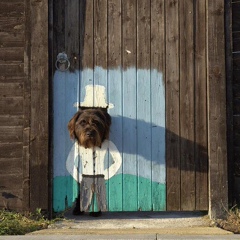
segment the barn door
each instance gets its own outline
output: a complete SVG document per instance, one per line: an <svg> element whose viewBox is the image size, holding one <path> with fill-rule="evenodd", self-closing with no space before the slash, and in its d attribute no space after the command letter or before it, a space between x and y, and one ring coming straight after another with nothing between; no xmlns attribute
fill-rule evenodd
<svg viewBox="0 0 240 240"><path fill-rule="evenodd" d="M110 138L107 147L102 149L100 162L105 171L103 197L107 211L150 211L173 210L203 210L207 208L207 163L206 146L207 142L206 123L206 83L204 73L206 61L205 54L205 1L198 0L194 5L192 0L175 1L151 0L61 0L52 2L53 16L53 57L54 61L53 94L53 211L61 211L71 207L80 190L79 184L82 180L82 164L84 160L79 150L79 146L70 139L67 129L68 122L80 106L106 108L112 119ZM89 209L95 211L99 204L93 192ZM88 157L94 157L89 152ZM117 162L117 167L111 167ZM194 51L198 53L195 58Z"/></svg>
<svg viewBox="0 0 240 240"><path fill-rule="evenodd" d="M164 17L159 1L154 1L151 5L149 0L133 1L104 0L98 1L90 1L61 0L54 3L54 55L56 60L59 53L66 52L70 65L68 70L68 60L59 60L54 67L60 68L54 72L53 85L54 111L54 151L53 205L55 211L60 211L72 205L78 193L81 180L81 170L82 158L77 145L70 140L67 128L67 123L78 109L78 106L105 107L112 118L112 124L108 148L101 160L104 167L108 172L105 177L105 184L106 190L101 194L106 194L107 211L157 211L166 209L165 166L165 101L164 90L165 86L162 73L163 63L162 55L164 51L163 44L164 35L162 21ZM121 163L119 167L113 171L111 165L117 161ZM94 197L90 200L94 202ZM94 209L91 205L90 210Z"/></svg>

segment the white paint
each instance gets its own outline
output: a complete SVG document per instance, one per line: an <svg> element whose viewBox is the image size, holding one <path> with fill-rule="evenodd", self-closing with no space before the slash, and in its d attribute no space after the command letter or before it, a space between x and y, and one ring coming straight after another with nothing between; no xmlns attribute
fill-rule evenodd
<svg viewBox="0 0 240 240"><path fill-rule="evenodd" d="M82 178L82 174L91 175L103 175L106 180L114 176L122 165L122 159L120 154L114 143L106 139L102 144L101 148L97 147L93 148L85 148L78 145L76 141L67 157L66 166L68 172L72 175L74 179L80 183ZM108 151L112 155L113 162L108 169L104 169L104 158ZM76 164L75 159L80 157L81 164ZM93 153L95 150L95 160ZM94 167L94 162L96 163Z"/></svg>
<svg viewBox="0 0 240 240"><path fill-rule="evenodd" d="M83 102L80 103L80 107L95 107L108 108L112 108L115 106L111 103L107 103L106 98L106 94L105 87L101 85L87 85L85 88L86 94Z"/></svg>
<svg viewBox="0 0 240 240"><path fill-rule="evenodd" d="M125 70L118 68L108 70L108 81L103 77L104 86L96 87L94 91L93 83L101 83L100 78L98 80L96 74L93 82L93 72L97 69L97 72L106 71L100 67L95 67L95 69L85 69L82 71L76 71L73 73L56 71L54 77L54 149L54 177L61 176L68 176L69 172L66 168L66 160L72 151L71 156L73 156L72 162L76 162L76 167L79 160L78 147L76 147L76 152L74 155L74 149L70 140L67 128L67 124L76 111L76 107L83 105L91 107L90 103L94 103L97 108L97 103L109 108L109 113L112 118L112 122L110 138L121 152L123 161L123 168L119 168L116 174L126 174L137 175L136 170L136 161L133 161L137 154L144 156L138 160L139 166L144 166L146 161L152 161L152 175L150 180L156 182L165 183L166 174L165 157L165 88L162 73L155 69L151 69L151 79L152 93L151 101L155 102L153 106L154 116L150 123L145 119L136 119L131 106L136 105L128 97L135 96L136 68L129 68ZM152 133L154 140L152 143L152 149L157 149L151 159L145 154L145 149L141 148L136 152L134 139L129 135L131 129L136 127L128 124L134 121L138 122L139 126L143 126L138 130L140 131L149 125L154 126ZM89 100L95 95L99 94L103 96L103 100ZM138 175L145 178L150 177L146 174L147 168L146 171L139 171ZM76 168L74 174L72 170L74 176L82 174ZM138 69L140 75L149 70ZM90 90L85 89L91 89L91 95L87 95ZM121 85L126 86L122 90ZM107 103L110 101L115 104ZM104 94L100 94L102 90ZM124 126L124 133L122 127L122 126ZM125 137L123 139L123 132Z"/></svg>

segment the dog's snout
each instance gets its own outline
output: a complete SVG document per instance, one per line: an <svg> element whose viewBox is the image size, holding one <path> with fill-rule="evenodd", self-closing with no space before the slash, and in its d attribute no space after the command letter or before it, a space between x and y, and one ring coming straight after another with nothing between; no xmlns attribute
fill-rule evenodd
<svg viewBox="0 0 240 240"><path fill-rule="evenodd" d="M93 137L93 132L91 131L87 131L86 134L87 137Z"/></svg>

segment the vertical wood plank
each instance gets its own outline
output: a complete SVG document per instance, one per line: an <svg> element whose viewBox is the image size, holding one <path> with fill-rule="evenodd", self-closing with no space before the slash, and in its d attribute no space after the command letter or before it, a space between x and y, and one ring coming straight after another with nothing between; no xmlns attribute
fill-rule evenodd
<svg viewBox="0 0 240 240"><path fill-rule="evenodd" d="M132 154L137 152L136 137L136 71L136 4L137 4L136 0L122 0L122 42L122 53L123 61L122 65L124 70L127 69L127 71L123 71L123 114L123 162L127 158L130 164L126 165L123 163L123 175L129 168L135 177L131 177L131 181L128 180L128 176L126 175L123 176L123 211L138 210L137 202L133 199L137 199L138 194L137 189L137 162L136 155ZM126 143L128 143L131 142L131 146L127 146ZM129 153L124 149L129 149Z"/></svg>
<svg viewBox="0 0 240 240"><path fill-rule="evenodd" d="M166 9L165 7L166 15L166 69L166 110L167 108L166 117L166 156L167 178L167 210L180 210L180 143L179 137L180 133L179 118L179 53L179 1L174 0L170 0L166 2Z"/></svg>
<svg viewBox="0 0 240 240"><path fill-rule="evenodd" d="M49 205L48 218L51 219L53 218L53 80L55 68L54 47L54 33L53 29L54 23L54 5L53 0L48 1L49 15L49 30L48 28L49 34L49 129L51 129L49 132L49 157L50 155L49 163L48 168L49 166L49 190L48 188L49 196Z"/></svg>
<svg viewBox="0 0 240 240"><path fill-rule="evenodd" d="M227 86L226 84L227 100L227 140L228 146L227 150L228 162L228 187L229 205L234 206L234 191L239 195L234 189L234 146L233 142L234 137L233 130L233 73L232 75L233 69L233 65L232 61L233 61L232 53L235 49L234 48L239 45L239 41L237 41L237 45L234 44L236 39L232 31L232 23L234 22L232 12L232 1L225 1L225 42L226 50L225 54L226 58L226 80ZM239 36L239 33L236 34Z"/></svg>
<svg viewBox="0 0 240 240"><path fill-rule="evenodd" d="M151 123L150 93L151 89L150 88L151 84L150 73L150 59L151 55L149 53L151 52L150 45L150 0L142 0L137 2L137 69L137 86L136 84L137 92L137 130L138 128L137 137L137 165L138 171L138 209L144 211L148 210L152 208L152 192L151 171L152 173L151 164L151 125L149 124L144 125L143 123ZM146 183L143 182L139 176L139 175L144 173L144 174L148 180ZM144 156L141 155L142 149L144 149Z"/></svg>
<svg viewBox="0 0 240 240"><path fill-rule="evenodd" d="M66 0L65 3L65 45L64 50L67 54L70 61L70 71L73 72L76 70L79 70L80 66L79 65L80 61L79 60L80 52L79 47L80 49L79 43L80 33L79 35L80 27L79 29L80 18L79 13L80 5L79 1L70 0Z"/></svg>
<svg viewBox="0 0 240 240"><path fill-rule="evenodd" d="M179 67L180 73L180 134L181 136L180 143L181 181L181 210L195 210L195 173L194 150L194 83L193 46L194 43L193 38L193 13L193 0L180 0L179 3L179 14L180 23L179 27L180 35L179 37L180 41L180 63Z"/></svg>
<svg viewBox="0 0 240 240"><path fill-rule="evenodd" d="M208 210L208 156L207 151L208 145L207 134L207 78L206 71L207 67L206 62L206 48L207 50L206 41L206 1L197 0L195 6L195 25L196 23L195 32L195 96L195 157L196 179L196 210Z"/></svg>
<svg viewBox="0 0 240 240"><path fill-rule="evenodd" d="M30 123L31 115L30 117L31 111L30 105L31 90L30 67L30 42L31 38L30 31L31 27L30 22L26 20L25 22L26 26L25 35L24 61L24 72L25 76L24 83L24 104L23 109L24 113L23 130L23 207L22 211L29 211L30 209L30 174L29 170L30 164ZM25 1L25 13L26 19L29 19L30 15L30 1Z"/></svg>
<svg viewBox="0 0 240 240"><path fill-rule="evenodd" d="M98 85L107 86L107 15L107 0L98 0L94 1L94 55L94 85Z"/></svg>
<svg viewBox="0 0 240 240"><path fill-rule="evenodd" d="M105 70L107 67L107 0L95 0L94 3L94 54L94 65L97 66L102 66Z"/></svg>
<svg viewBox="0 0 240 240"><path fill-rule="evenodd" d="M94 83L94 76L93 72L94 66L94 31L94 2L93 0L90 0L86 1L81 1L80 8L80 57L81 65L80 63L81 68L80 83L80 97L81 103L84 99L85 95L85 87L88 85L93 85Z"/></svg>
<svg viewBox="0 0 240 240"><path fill-rule="evenodd" d="M123 122L122 115L122 74L121 70L122 58L122 41L121 43L122 36L121 32L122 26L122 17L121 0L109 0L108 3L108 71L108 82L109 102L114 103L114 107L108 110L112 118L111 132L110 137L111 141L117 146L120 153L122 153L122 126ZM108 206L111 211L122 211L123 207L122 205L123 189L123 178L121 173L121 177L116 178L117 180L113 182L109 180L108 199Z"/></svg>
<svg viewBox="0 0 240 240"><path fill-rule="evenodd" d="M54 64L53 69L56 70L55 67L55 62L57 58L58 53L65 51L65 10L64 12L65 6L65 0L61 0L57 1L57 2L53 0L53 27L53 60Z"/></svg>
<svg viewBox="0 0 240 240"><path fill-rule="evenodd" d="M65 149L65 142L63 133L62 133L65 129L64 123L61 123L62 119L61 114L65 114L59 106L64 106L65 102L60 100L65 96L63 91L64 87L64 81L63 77L58 77L58 72L55 66L55 62L58 54L65 51L65 0L61 0L57 1L53 1L53 63L53 71L54 73L52 79L52 96L53 100L52 104L53 110L53 128L52 132L53 158L52 162L53 166L53 184L52 188L53 194L53 201L52 203L54 211L58 211L60 205L65 206L65 193L63 193L66 187L66 181L62 182L62 188L59 188L59 186L54 179L59 175L59 167L62 171L62 167L60 165L66 166L63 162L66 160L64 158L66 154ZM61 75L64 76L64 74Z"/></svg>
<svg viewBox="0 0 240 240"><path fill-rule="evenodd" d="M48 210L48 161L49 157L48 152L48 138L49 134L48 123L48 98L49 94L48 87L48 35L47 31L40 31L43 30L48 29L48 1L45 0L38 2L30 0L31 22L31 140L30 151L31 155L30 168L30 207L33 212L36 208L40 208L44 210Z"/></svg>
<svg viewBox="0 0 240 240"><path fill-rule="evenodd" d="M87 1L82 0L81 2L80 0L80 34L80 49L81 54L80 56L82 69L93 68L93 0Z"/></svg>
<svg viewBox="0 0 240 240"><path fill-rule="evenodd" d="M209 213L212 218L224 218L226 215L226 210L228 207L227 163L226 124L226 95L225 72L225 51L224 16L224 0L214 1L207 0L207 18L208 20L207 25L208 33L207 37L208 49L207 57L208 63L207 81L208 91L208 134L209 172Z"/></svg>
<svg viewBox="0 0 240 240"><path fill-rule="evenodd" d="M152 138L151 144L152 158L152 181L155 181L159 183L164 183L165 187L166 178L165 143L165 75L165 0L152 0L151 3L151 93L152 91L151 98ZM161 189L161 184L152 184L152 207L154 211L166 210L166 191Z"/></svg>
<svg viewBox="0 0 240 240"><path fill-rule="evenodd" d="M80 74L79 70L80 66L79 62L80 50L79 40L80 36L80 26L79 28L80 20L80 5L79 1L71 0L65 0L65 51L69 58L70 62L70 66L69 71L58 74L62 75L62 84L63 89L59 92L64 91L64 94L60 96L59 100L63 101L64 109L60 109L60 114L61 124L63 124L60 128L64 138L64 142L62 138L64 144L65 154L64 152L63 167L65 168L64 175L67 176L69 175L68 171L67 171L65 162L73 144L74 143L70 140L69 133L67 130L67 126L68 122L76 112L78 110L75 105L75 103L79 102L79 96ZM74 179L72 177L69 181L66 177L65 179L64 179L66 183L65 188L65 194L63 195L65 202L66 207L71 206L78 194L78 188ZM58 79L55 80L58 81Z"/></svg>
<svg viewBox="0 0 240 240"><path fill-rule="evenodd" d="M56 22L56 26L59 31L55 36L61 35L65 36L56 41L57 49L61 50L60 52L66 52L70 60L71 64L70 71L63 72L56 70L53 79L53 96L54 94L53 103L54 112L53 119L53 140L54 172L54 183L53 190L54 194L53 201L54 201L53 206L55 211L60 211L71 206L77 195L77 188L75 180L72 178L68 178L69 174L66 168L66 160L73 143L70 139L67 129L68 120L70 120L77 110L74 106L75 103L79 101L79 60L78 62L79 53L79 2L73 1L62 1L58 3L60 4L53 6L57 9L54 9Z"/></svg>

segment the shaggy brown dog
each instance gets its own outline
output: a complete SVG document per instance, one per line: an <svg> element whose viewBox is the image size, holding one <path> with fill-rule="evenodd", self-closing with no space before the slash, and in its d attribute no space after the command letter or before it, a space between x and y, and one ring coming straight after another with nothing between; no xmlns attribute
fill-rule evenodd
<svg viewBox="0 0 240 240"><path fill-rule="evenodd" d="M96 146L101 147L101 145L104 140L109 138L109 134L111 122L111 118L109 114L103 109L99 108L92 108L90 109L80 109L73 117L69 122L68 124L68 128L70 135L71 139L76 139L80 145L86 148L91 148Z"/></svg>
<svg viewBox="0 0 240 240"><path fill-rule="evenodd" d="M71 138L77 140L78 144L86 148L101 147L104 140L109 138L109 134L111 122L111 117L106 111L106 109L96 108L89 109L80 109L73 117L68 124L68 128ZM73 210L73 215L82 215L83 213L80 208L80 193L76 200L76 204ZM97 212L91 212L90 215L96 217L101 216L101 211ZM93 178L96 176L89 176ZM84 182L84 176L82 180Z"/></svg>

